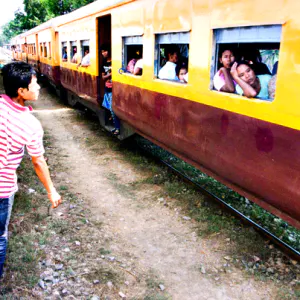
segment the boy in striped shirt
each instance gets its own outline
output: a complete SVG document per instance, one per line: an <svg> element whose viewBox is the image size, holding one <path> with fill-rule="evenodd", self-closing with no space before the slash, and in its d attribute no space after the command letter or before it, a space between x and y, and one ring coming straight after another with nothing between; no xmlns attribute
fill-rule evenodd
<svg viewBox="0 0 300 300"><path fill-rule="evenodd" d="M60 196L56 191L51 180L47 164L44 158L43 135L43 130L41 124L31 113L31 107L25 107L26 100L37 100L40 87L37 81L36 73L31 66L23 62L15 62L7 65L2 69L3 77L3 83L6 95L0 95L0 279L2 276L4 263L6 254L8 226L15 194L18 189L16 171L23 157L25 145L29 154L32 158L32 162L37 175L47 191L49 199L53 208L57 207L62 201Z"/></svg>

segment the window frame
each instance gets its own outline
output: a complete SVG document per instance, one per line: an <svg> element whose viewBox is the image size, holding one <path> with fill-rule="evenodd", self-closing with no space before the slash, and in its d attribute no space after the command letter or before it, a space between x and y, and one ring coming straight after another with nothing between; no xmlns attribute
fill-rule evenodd
<svg viewBox="0 0 300 300"><path fill-rule="evenodd" d="M154 65L154 76L155 78L161 80L158 78L158 74L160 70L159 66L161 59L160 48L161 50L160 45L188 45L188 60L189 62L190 44L191 32L190 30L188 31L171 32L161 33L157 33L155 34ZM169 81L172 82L176 82L174 81ZM163 81L167 81L169 80L165 80ZM179 81L176 83L180 83Z"/></svg>
<svg viewBox="0 0 300 300"><path fill-rule="evenodd" d="M73 64L77 64L78 62L78 61L75 63L72 62L72 61L74 54L73 48L76 47L77 51L76 52L78 56L78 49L77 40L73 41L69 41L69 47L70 45L69 52L70 52L69 55L70 60L68 59L69 62Z"/></svg>
<svg viewBox="0 0 300 300"><path fill-rule="evenodd" d="M47 42L44 42L43 45L44 52L43 53L43 57L46 58L48 57L48 55Z"/></svg>
<svg viewBox="0 0 300 300"><path fill-rule="evenodd" d="M66 41L62 41L61 44L61 56L60 56L63 63L65 63L69 61L68 48L68 42ZM67 59L65 62L63 59L63 49L66 48L67 58Z"/></svg>
<svg viewBox="0 0 300 300"><path fill-rule="evenodd" d="M144 40L144 34L140 34L142 35L134 35L126 36L122 36L122 67L125 71L129 62L129 58L127 57L128 53L128 51L127 47L130 46L142 46L142 53L144 49L143 38ZM136 75L129 73L124 72L127 74L130 74L134 76L141 77L141 75ZM127 63L125 65L125 62L127 59Z"/></svg>
<svg viewBox="0 0 300 300"><path fill-rule="evenodd" d="M215 90L213 82L214 77L218 70L220 45L228 44L232 44L234 49L234 45L261 44L278 44L280 49L281 42L282 38L282 24L272 24L268 25L259 25L243 26L220 28L214 28L213 33L212 58L210 64L210 79L209 90L220 93L224 93L224 92ZM271 98L264 100L257 98L252 98L254 99L269 102L275 101ZM229 93L237 96L242 97L242 99L248 98L244 96L233 93ZM245 34L247 30L249 34Z"/></svg>
<svg viewBox="0 0 300 300"><path fill-rule="evenodd" d="M85 47L88 47L89 49L89 53L90 51L90 39L86 40L80 40L80 45L81 55L82 59L84 57Z"/></svg>

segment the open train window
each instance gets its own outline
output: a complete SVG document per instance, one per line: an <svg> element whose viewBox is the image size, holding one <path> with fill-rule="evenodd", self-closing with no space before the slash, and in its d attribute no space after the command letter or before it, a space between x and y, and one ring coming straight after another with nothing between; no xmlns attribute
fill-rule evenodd
<svg viewBox="0 0 300 300"><path fill-rule="evenodd" d="M275 94L276 82L282 29L281 25L267 25L265 26L253 26L218 29L214 29L214 53L211 64L211 81L210 88L223 92L234 93L245 96L249 98L256 98L268 101L273 101Z"/></svg>
<svg viewBox="0 0 300 300"><path fill-rule="evenodd" d="M44 51L43 53L44 55L42 56L47 57L47 43L43 43L43 47Z"/></svg>
<svg viewBox="0 0 300 300"><path fill-rule="evenodd" d="M154 68L155 76L161 79L168 80L176 81L184 83L187 83L188 73L189 45L190 41L190 32L181 32L179 33L157 34L155 42L155 55Z"/></svg>
<svg viewBox="0 0 300 300"><path fill-rule="evenodd" d="M81 57L84 57L84 55L85 57L87 50L89 54L90 50L90 41L88 40L83 40L80 42L81 46Z"/></svg>
<svg viewBox="0 0 300 300"><path fill-rule="evenodd" d="M76 63L77 64L78 62L77 43L76 41L71 41L70 44L70 58L72 63Z"/></svg>
<svg viewBox="0 0 300 300"><path fill-rule="evenodd" d="M47 46L48 46L48 59L51 59L51 42L49 42Z"/></svg>
<svg viewBox="0 0 300 300"><path fill-rule="evenodd" d="M61 46L62 44L61 50L62 48L62 61L64 62L68 61L67 46L67 42L62 42Z"/></svg>
<svg viewBox="0 0 300 300"><path fill-rule="evenodd" d="M43 45L44 44L40 43L40 56L43 56Z"/></svg>
<svg viewBox="0 0 300 300"><path fill-rule="evenodd" d="M143 65L143 37L141 36L129 36L127 37L123 37L123 48L122 63L123 69L126 69L126 71L133 74L134 75L142 75Z"/></svg>

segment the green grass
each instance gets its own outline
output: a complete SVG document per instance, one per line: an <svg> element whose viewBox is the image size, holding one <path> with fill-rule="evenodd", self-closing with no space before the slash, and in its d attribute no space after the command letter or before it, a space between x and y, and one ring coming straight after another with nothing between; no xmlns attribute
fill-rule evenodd
<svg viewBox="0 0 300 300"><path fill-rule="evenodd" d="M43 257L43 253L34 246L35 238L32 234L25 234L21 236L17 234L13 234L9 242L9 250L7 256L6 265L9 266L9 273L14 273L14 281L26 288L31 288L37 283L39 278L36 274L37 274L37 268L39 260Z"/></svg>
<svg viewBox="0 0 300 300"><path fill-rule="evenodd" d="M167 300L172 298L164 291L161 291L159 287L160 284L164 284L164 282L155 274L154 270L150 270L149 274L146 277L145 281L146 285L146 289L144 298L142 299L147 300Z"/></svg>
<svg viewBox="0 0 300 300"><path fill-rule="evenodd" d="M66 186L62 185L60 186L59 186L58 190L61 191L67 191L69 188Z"/></svg>
<svg viewBox="0 0 300 300"><path fill-rule="evenodd" d="M251 219L265 228L291 246L300 252L300 230L288 225L285 221L273 215L256 204L250 201L206 174L202 172L166 151L160 148L148 141L138 136L135 142L145 150L150 152L154 156L164 160L184 174L216 196L222 199L231 206L235 208L246 216L251 218ZM158 183L162 183L166 178L159 173L155 176L147 179L148 183ZM215 228L211 230L217 230L221 227L216 224Z"/></svg>
<svg viewBox="0 0 300 300"><path fill-rule="evenodd" d="M111 253L111 251L104 248L100 248L100 254L102 255L106 255Z"/></svg>

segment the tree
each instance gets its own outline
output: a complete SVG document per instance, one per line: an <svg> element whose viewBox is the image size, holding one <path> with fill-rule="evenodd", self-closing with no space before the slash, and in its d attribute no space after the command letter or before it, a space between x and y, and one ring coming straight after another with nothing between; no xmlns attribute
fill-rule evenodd
<svg viewBox="0 0 300 300"><path fill-rule="evenodd" d="M55 17L57 16L66 14L74 10L86 5L95 1L96 0L42 0L47 10L48 16Z"/></svg>
<svg viewBox="0 0 300 300"><path fill-rule="evenodd" d="M24 12L19 10L15 12L15 19L3 26L2 31L2 36L0 36L0 40L9 41L13 37L25 31L35 27L41 24L50 19L60 15L66 14L76 9L95 1L96 0L23 0L24 6Z"/></svg>
<svg viewBox="0 0 300 300"><path fill-rule="evenodd" d="M23 0L24 4L25 18L23 25L23 30L27 30L37 26L44 22L48 19L45 3L44 1L34 0Z"/></svg>
<svg viewBox="0 0 300 300"><path fill-rule="evenodd" d="M97 0L72 0L73 9L77 9L88 4L92 3L93 2Z"/></svg>

